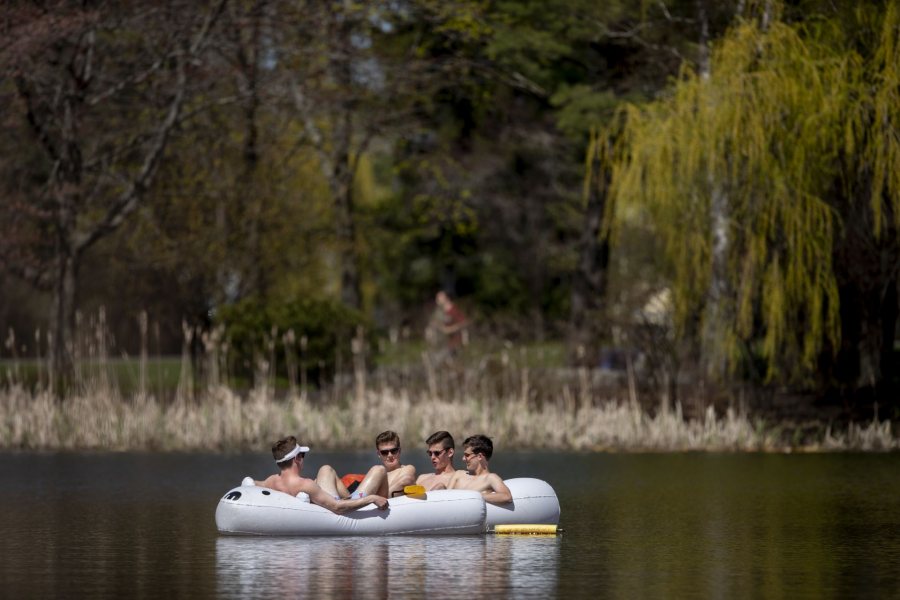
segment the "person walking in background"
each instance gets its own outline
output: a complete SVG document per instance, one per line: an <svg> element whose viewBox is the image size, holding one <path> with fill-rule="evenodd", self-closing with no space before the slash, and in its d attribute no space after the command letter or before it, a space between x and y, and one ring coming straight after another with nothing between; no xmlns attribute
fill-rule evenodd
<svg viewBox="0 0 900 600"><path fill-rule="evenodd" d="M466 438L463 445L463 460L466 466L465 470L457 471L452 477L447 489L466 489L480 491L484 497L485 501L494 504L504 504L512 501L512 494L500 476L489 471L489 462L494 448L491 439L481 433Z"/></svg>
<svg viewBox="0 0 900 600"><path fill-rule="evenodd" d="M459 369L458 361L461 351L468 341L468 328L469 322L462 310L452 301L447 293L443 291L438 291L435 297L435 310L426 329L425 336L430 347L433 358L433 366L437 368L443 368L450 367L451 372Z"/></svg>
<svg viewBox="0 0 900 600"><path fill-rule="evenodd" d="M424 474L418 477L415 484L423 486L427 490L446 489L455 471L452 460L455 452L455 443L451 434L446 431L439 431L429 436L425 441L429 457L435 472Z"/></svg>
<svg viewBox="0 0 900 600"><path fill-rule="evenodd" d="M452 356L455 355L466 342L466 328L469 323L465 315L460 309L450 298L448 294L443 291L439 291L436 295L435 300L436 304L443 313L444 317L441 330L446 339L446 345Z"/></svg>

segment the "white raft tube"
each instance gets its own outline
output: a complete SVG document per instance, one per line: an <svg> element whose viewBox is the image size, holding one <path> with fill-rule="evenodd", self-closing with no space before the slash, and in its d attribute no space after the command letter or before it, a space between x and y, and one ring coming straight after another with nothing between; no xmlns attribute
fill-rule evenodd
<svg viewBox="0 0 900 600"><path fill-rule="evenodd" d="M229 491L220 501L216 511L216 525L220 532L233 534L307 536L351 535L456 534L477 534L483 531L485 504L479 493L465 490L444 490L427 493L427 499L411 497L390 498L388 510L381 510L372 504L341 515L292 495L261 487L242 485Z"/></svg>
<svg viewBox="0 0 900 600"><path fill-rule="evenodd" d="M513 478L505 481L513 496L513 501L503 505L486 504L481 493L467 490L440 490L427 492L426 497L396 497L389 500L389 510L382 511L371 505L340 515L300 498L254 485L242 485L231 490L221 499L216 511L216 524L220 532L232 534L289 536L474 534L493 530L498 525L533 524L558 524L560 515L558 498L550 485L541 480L532 478Z"/></svg>
<svg viewBox="0 0 900 600"><path fill-rule="evenodd" d="M560 506L556 493L548 483L542 480L533 478L513 478L503 481L512 493L513 501L509 503L500 505L486 503L486 515L485 530L491 530L498 525L537 524L547 524L558 525L560 516Z"/></svg>

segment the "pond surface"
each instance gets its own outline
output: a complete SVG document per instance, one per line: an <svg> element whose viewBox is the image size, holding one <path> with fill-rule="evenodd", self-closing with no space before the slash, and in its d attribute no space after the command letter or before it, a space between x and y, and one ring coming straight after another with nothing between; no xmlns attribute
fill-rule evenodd
<svg viewBox="0 0 900 600"><path fill-rule="evenodd" d="M365 538L251 538L219 536L213 516L219 497L249 474L260 478L274 469L263 451L256 455L0 453L0 595L11 598L114 597L421 598L431 596L483 598L610 597L623 598L900 597L900 455L632 455L545 453L497 454L492 468L506 477L533 476L550 481L561 499L563 534L553 537L488 536ZM375 463L374 454L313 452L306 458L308 474L327 461L343 472L357 472ZM423 453L405 457L422 471L428 464Z"/></svg>

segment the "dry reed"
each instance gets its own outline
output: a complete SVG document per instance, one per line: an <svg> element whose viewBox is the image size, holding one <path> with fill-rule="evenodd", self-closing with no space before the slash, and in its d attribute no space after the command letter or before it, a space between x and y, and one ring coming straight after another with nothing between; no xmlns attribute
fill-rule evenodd
<svg viewBox="0 0 900 600"><path fill-rule="evenodd" d="M572 450L667 451L779 451L793 448L772 429L730 410L718 418L711 407L701 419L685 419L678 404L673 410L650 415L632 403L604 402L596 405L585 403L573 409L565 400L536 407L519 397L445 399L426 395L413 395L407 390L372 390L346 397L344 402L314 403L296 394L278 400L268 387L257 387L243 397L223 386L211 388L193 400L180 396L167 405L141 393L123 400L111 389L74 394L61 401L47 391L32 393L17 384L0 389L0 448L59 450L82 449L128 450L225 450L262 448L282 434L295 433L319 448L358 448L366 445L378 429L394 428L406 439L422 440L435 430L444 429L462 435L485 431L508 447ZM826 429L819 439L806 439L801 449L842 450L897 450L900 446L888 422L875 421L866 425L852 425L842 434Z"/></svg>
<svg viewBox="0 0 900 600"><path fill-rule="evenodd" d="M0 387L0 448L55 450L86 449L123 450L227 450L264 448L277 437L291 432L319 448L358 448L366 446L378 430L393 429L409 440L423 440L434 431L444 429L461 436L483 431L507 447L589 451L683 451L898 450L900 442L889 420L850 425L840 432L824 425L798 439L796 430L771 426L731 408L718 415L712 406L685 416L681 404L662 397L654 412L639 404L635 372L629 368L626 382L608 380L615 375L585 369L529 368L523 348L517 353L508 342L497 352L463 366L437 362L425 351L419 366L406 361L400 366L367 373L361 329L353 341L352 373L337 377L325 390L310 392L305 365L306 336L270 331L267 357L258 361L254 387L243 394L228 386L227 343L220 329L205 334L184 326L184 346L178 385L170 399L151 393L147 370L147 317L139 316L142 343L137 390L124 395L113 378L107 356L111 343L106 333L103 311L75 341L76 377L62 398L54 389L49 360L39 373L36 386L25 386L20 376L20 363L14 352ZM289 378L286 396L275 392L275 344L284 344ZM198 376L188 353L194 336L199 336L207 353ZM5 346L15 349L15 338L10 332ZM399 334L392 334L390 344L397 344Z"/></svg>

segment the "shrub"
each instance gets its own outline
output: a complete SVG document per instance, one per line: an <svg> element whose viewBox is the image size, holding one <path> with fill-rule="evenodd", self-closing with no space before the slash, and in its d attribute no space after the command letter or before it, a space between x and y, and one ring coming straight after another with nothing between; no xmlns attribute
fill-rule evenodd
<svg viewBox="0 0 900 600"><path fill-rule="evenodd" d="M274 348L277 373L285 376L288 359L285 353L287 345L293 353L298 365L306 370L313 382L334 373L339 355L342 363L347 365L351 359L351 341L358 327L366 327L367 323L362 314L333 301L305 299L277 305L266 304L256 299L248 299L221 308L216 317L217 324L225 326L225 336L229 343L230 366L236 375L248 377L252 375L260 358L269 361ZM293 340L285 341L284 334L293 331Z"/></svg>

